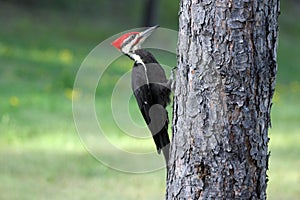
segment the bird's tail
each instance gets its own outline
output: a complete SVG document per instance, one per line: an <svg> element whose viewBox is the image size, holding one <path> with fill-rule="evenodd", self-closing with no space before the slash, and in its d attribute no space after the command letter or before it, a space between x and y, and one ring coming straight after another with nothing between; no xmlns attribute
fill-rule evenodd
<svg viewBox="0 0 300 200"><path fill-rule="evenodd" d="M160 155L161 151L162 151L165 158L166 164L168 164L169 156L169 152L170 142L168 132L168 119L165 123L165 124L159 132L155 134L153 134L153 138L156 145L157 151Z"/></svg>

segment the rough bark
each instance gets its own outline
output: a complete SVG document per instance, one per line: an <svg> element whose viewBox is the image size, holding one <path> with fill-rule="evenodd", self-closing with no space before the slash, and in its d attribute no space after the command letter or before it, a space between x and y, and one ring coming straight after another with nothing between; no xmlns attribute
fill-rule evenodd
<svg viewBox="0 0 300 200"><path fill-rule="evenodd" d="M176 78L173 111L173 139L171 147L166 199L266 199L267 174L269 153L268 148L268 128L270 124L270 118L271 100L274 92L276 69L276 57L278 26L279 0L262 0L258 1L242 0L181 0L179 16L178 67Z"/></svg>

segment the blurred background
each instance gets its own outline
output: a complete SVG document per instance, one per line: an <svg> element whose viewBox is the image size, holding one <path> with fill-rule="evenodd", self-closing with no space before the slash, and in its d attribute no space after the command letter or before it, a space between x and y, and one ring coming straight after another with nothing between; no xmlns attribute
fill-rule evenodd
<svg viewBox="0 0 300 200"><path fill-rule="evenodd" d="M80 95L80 91L73 91L73 83L77 72L83 60L94 47L107 38L118 33L132 28L156 24L162 27L178 30L178 10L179 0L120 0L110 1L76 0L0 0L0 158L0 200L59 199L163 199L165 191L165 174L164 170L138 175L122 173L104 166L90 155L82 145L76 131L72 115L72 95ZM272 129L270 129L270 147L271 155L269 169L268 199L300 199L300 77L300 22L300 3L296 0L285 0L281 2L280 33L278 56L278 69L276 91L273 101L272 118ZM154 149L152 141L147 145L140 146L132 143L129 139L122 136L122 132L114 123L109 109L112 87L122 75L130 70L133 63L124 57L119 57L103 75L101 87L97 89L97 112L103 114L106 126L111 132L111 141L125 149L143 148ZM138 123L143 124L134 101L130 99L131 116ZM176 66L176 55L158 57L170 66Z"/></svg>

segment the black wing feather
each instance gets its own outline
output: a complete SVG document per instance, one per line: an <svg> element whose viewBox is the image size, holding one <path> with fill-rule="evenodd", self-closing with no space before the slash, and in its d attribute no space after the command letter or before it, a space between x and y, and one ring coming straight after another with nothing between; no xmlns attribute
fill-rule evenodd
<svg viewBox="0 0 300 200"><path fill-rule="evenodd" d="M148 126L152 134L158 152L165 149L164 155L168 160L169 146L170 141L168 134L168 114L165 108L170 101L170 90L167 86L167 79L165 73L163 69L152 55L152 54L144 50L137 50L135 53L139 55L144 63L147 69L147 74L145 71L145 67L139 63L135 63L132 72L132 88L139 107L144 119ZM149 82L147 84L146 74Z"/></svg>

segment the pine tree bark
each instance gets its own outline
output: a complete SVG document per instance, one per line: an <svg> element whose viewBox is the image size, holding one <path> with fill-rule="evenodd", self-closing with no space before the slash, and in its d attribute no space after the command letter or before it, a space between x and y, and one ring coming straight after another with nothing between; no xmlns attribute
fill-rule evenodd
<svg viewBox="0 0 300 200"><path fill-rule="evenodd" d="M179 199L266 199L267 174L269 153L268 148L268 129L270 121L271 100L274 92L276 71L277 67L276 56L278 29L279 0L262 0L258 1L242 0L181 0L179 15L178 68L177 68L173 109L173 137L170 156L166 199L170 200Z"/></svg>

